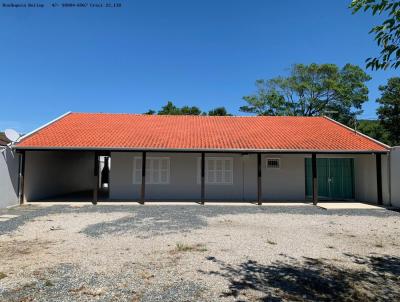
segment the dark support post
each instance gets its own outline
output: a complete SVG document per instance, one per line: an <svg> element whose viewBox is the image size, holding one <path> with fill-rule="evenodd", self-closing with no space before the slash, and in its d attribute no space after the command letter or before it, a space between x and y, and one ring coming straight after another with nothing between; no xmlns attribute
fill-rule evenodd
<svg viewBox="0 0 400 302"><path fill-rule="evenodd" d="M262 177L261 160L261 153L258 153L257 156L257 193L257 201L258 205L262 205L262 182L261 175Z"/></svg>
<svg viewBox="0 0 400 302"><path fill-rule="evenodd" d="M18 191L19 197L19 203L22 204L24 203L24 183L25 165L25 153L23 150L20 154L19 169L19 193Z"/></svg>
<svg viewBox="0 0 400 302"><path fill-rule="evenodd" d="M312 189L313 195L312 193L313 199L313 204L316 205L317 205L318 201L318 187L317 168L317 162L316 155L314 152L312 155Z"/></svg>
<svg viewBox="0 0 400 302"><path fill-rule="evenodd" d="M205 195L205 154L203 151L201 154L201 204L204 205Z"/></svg>
<svg viewBox="0 0 400 302"><path fill-rule="evenodd" d="M377 201L378 205L382 205L383 204L382 191L382 170L381 155L380 153L376 153L376 166L377 184Z"/></svg>
<svg viewBox="0 0 400 302"><path fill-rule="evenodd" d="M97 204L98 200L98 196L99 178L99 157L97 152L95 152L94 155L94 179L93 196L93 200L92 202L94 205Z"/></svg>
<svg viewBox="0 0 400 302"><path fill-rule="evenodd" d="M145 194L146 176L146 152L142 152L142 176L141 193L141 199L140 204L144 204L145 198Z"/></svg>

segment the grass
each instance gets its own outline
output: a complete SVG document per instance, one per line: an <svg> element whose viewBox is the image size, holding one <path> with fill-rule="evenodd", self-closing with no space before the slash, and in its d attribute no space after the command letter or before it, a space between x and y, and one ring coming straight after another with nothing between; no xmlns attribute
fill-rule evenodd
<svg viewBox="0 0 400 302"><path fill-rule="evenodd" d="M6 275L4 272L0 272L0 280L7 277L7 273Z"/></svg>
<svg viewBox="0 0 400 302"><path fill-rule="evenodd" d="M46 286L51 287L49 286L54 286L54 285L50 280L46 280L44 284Z"/></svg>
<svg viewBox="0 0 400 302"><path fill-rule="evenodd" d="M175 249L175 251L180 252L204 252L208 250L204 244L200 244L190 245L181 243L177 243Z"/></svg>

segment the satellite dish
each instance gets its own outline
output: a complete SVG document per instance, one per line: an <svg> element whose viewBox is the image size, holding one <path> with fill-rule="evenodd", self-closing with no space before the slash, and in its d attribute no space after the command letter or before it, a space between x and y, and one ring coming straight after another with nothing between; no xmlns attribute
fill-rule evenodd
<svg viewBox="0 0 400 302"><path fill-rule="evenodd" d="M5 131L5 135L12 143L17 142L20 137L20 134L16 131L13 129L6 129Z"/></svg>

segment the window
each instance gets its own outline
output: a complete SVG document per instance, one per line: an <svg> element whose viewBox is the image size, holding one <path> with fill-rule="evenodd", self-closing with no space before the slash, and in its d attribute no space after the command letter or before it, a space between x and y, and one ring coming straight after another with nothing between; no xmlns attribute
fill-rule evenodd
<svg viewBox="0 0 400 302"><path fill-rule="evenodd" d="M146 157L146 184L169 184L170 180L170 159L167 157ZM133 184L141 184L142 180L142 157L134 157L133 164Z"/></svg>
<svg viewBox="0 0 400 302"><path fill-rule="evenodd" d="M233 158L227 157L205 157L205 184L233 184ZM197 183L200 184L201 182L201 158L198 158L198 172Z"/></svg>
<svg viewBox="0 0 400 302"><path fill-rule="evenodd" d="M280 168L280 159L274 158L267 158L266 164L267 168L278 169Z"/></svg>

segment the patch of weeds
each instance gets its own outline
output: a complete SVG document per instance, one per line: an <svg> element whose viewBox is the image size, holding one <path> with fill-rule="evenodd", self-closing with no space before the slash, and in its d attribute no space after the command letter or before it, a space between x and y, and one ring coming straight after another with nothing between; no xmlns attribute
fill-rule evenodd
<svg viewBox="0 0 400 302"><path fill-rule="evenodd" d="M374 245L376 248L383 248L384 247L382 243L378 243Z"/></svg>
<svg viewBox="0 0 400 302"><path fill-rule="evenodd" d="M74 289L70 289L69 291L75 293L80 293L84 295L92 296L94 297L102 295L104 292L104 290L102 289L93 289L87 288L83 285L82 285L78 288Z"/></svg>
<svg viewBox="0 0 400 302"><path fill-rule="evenodd" d="M181 243L177 243L175 249L176 252L204 252L208 250L204 244L200 244L190 245Z"/></svg>
<svg viewBox="0 0 400 302"><path fill-rule="evenodd" d="M7 277L7 273L6 275L4 272L0 272L0 280Z"/></svg>
<svg viewBox="0 0 400 302"><path fill-rule="evenodd" d="M273 241L269 240L267 240L267 243L271 245L277 245L277 243Z"/></svg>
<svg viewBox="0 0 400 302"><path fill-rule="evenodd" d="M155 277L154 274L151 273L147 271L144 271L140 272L140 277L141 275L142 279L148 280Z"/></svg>
<svg viewBox="0 0 400 302"><path fill-rule="evenodd" d="M46 280L44 284L44 285L50 287L55 285L50 281L50 280Z"/></svg>

